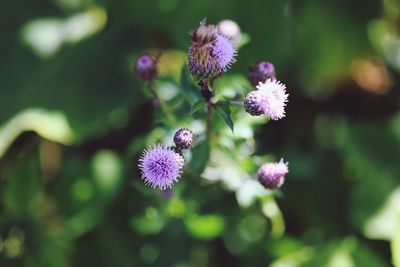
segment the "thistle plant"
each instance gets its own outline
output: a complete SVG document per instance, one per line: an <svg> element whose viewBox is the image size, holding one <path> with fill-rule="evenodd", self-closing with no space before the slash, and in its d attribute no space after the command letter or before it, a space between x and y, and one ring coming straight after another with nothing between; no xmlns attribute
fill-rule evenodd
<svg viewBox="0 0 400 267"><path fill-rule="evenodd" d="M230 68L235 62L246 35L242 33L239 26L235 22L228 20L221 21L217 26L209 24L203 19L197 29L193 30L189 37L190 44L188 49L187 60L181 71L181 82L178 96L169 103L161 102L161 106L170 107L174 105L173 100L179 102L179 93L190 105L190 112L182 112L178 109L177 119L164 124L164 131L169 132L164 140L165 145L154 144L144 151L138 165L141 170L144 183L150 186L163 190L172 188L178 180L183 180L186 172L202 176L207 179L219 179L229 184L229 179L224 172L225 164L231 164L237 175L247 177L241 182L254 181L266 192L279 189L283 185L285 176L288 172L288 162L274 162L271 158L266 156L260 157L252 154L255 146L253 135L253 129L254 125L283 119L286 115L285 108L288 101L288 94L284 83L276 79L276 72L275 67L271 62L261 61L249 67L248 80L234 81L234 85L247 89L231 91L229 97L225 88L219 88L220 80L225 81ZM157 72L156 66L158 61L148 55L144 55L138 59L135 65L135 73L139 79L153 85ZM240 161L251 158L247 173L240 169ZM228 147L236 152L229 158L226 153L220 153ZM232 118L236 118L239 126L239 134L234 133L234 122ZM160 99L154 87L148 86L155 99ZM220 126L222 121L230 128L231 133L227 132ZM246 136L240 129L247 129L251 132L250 136ZM241 150L234 146L248 147L251 143L251 149ZM240 186L233 189L240 195ZM164 109L160 117L167 115ZM196 127L199 123L205 127Z"/></svg>

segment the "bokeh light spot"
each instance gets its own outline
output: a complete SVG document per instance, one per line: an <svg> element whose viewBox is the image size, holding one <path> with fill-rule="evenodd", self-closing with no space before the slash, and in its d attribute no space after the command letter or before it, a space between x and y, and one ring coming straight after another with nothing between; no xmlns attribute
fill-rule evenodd
<svg viewBox="0 0 400 267"><path fill-rule="evenodd" d="M83 178L78 180L73 184L71 191L73 196L76 200L83 202L87 201L93 197L93 186L90 180L85 178Z"/></svg>
<svg viewBox="0 0 400 267"><path fill-rule="evenodd" d="M94 176L95 181L101 191L106 194L110 194L116 190L120 183L122 179L122 170L123 166L121 160L118 155L111 151L107 150L102 150L96 154L93 158L92 163L92 169Z"/></svg>

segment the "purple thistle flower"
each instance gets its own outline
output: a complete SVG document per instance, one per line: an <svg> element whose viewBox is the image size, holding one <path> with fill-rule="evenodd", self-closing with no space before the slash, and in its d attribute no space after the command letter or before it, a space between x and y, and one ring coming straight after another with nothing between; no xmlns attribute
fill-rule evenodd
<svg viewBox="0 0 400 267"><path fill-rule="evenodd" d="M286 86L280 82L273 79L269 79L264 82L265 83L261 82L257 85L256 90L250 92L246 97L244 101L244 106L247 112L253 116L258 116L264 113L272 120L277 120L285 117L285 112L284 108L288 99L288 94L286 94Z"/></svg>
<svg viewBox="0 0 400 267"><path fill-rule="evenodd" d="M284 182L284 175L288 173L288 162L284 163L282 157L281 160L277 163L266 163L264 164L258 169L257 173L259 181L265 188L269 189L273 189L278 188L282 186Z"/></svg>
<svg viewBox="0 0 400 267"><path fill-rule="evenodd" d="M134 69L136 75L139 80L144 81L149 81L155 78L157 74L157 70L155 62L151 57L147 55L143 55L136 61Z"/></svg>
<svg viewBox="0 0 400 267"><path fill-rule="evenodd" d="M252 84L252 85L256 86L259 82L265 82L267 79L272 78L270 79L275 79L276 74L275 72L275 68L273 64L267 61L262 61L254 65L249 67L250 74L249 75L249 79Z"/></svg>
<svg viewBox="0 0 400 267"><path fill-rule="evenodd" d="M199 28L191 34L191 45L189 48L189 67L191 74L200 80L211 79L223 74L235 60L236 50L235 46L230 38L219 32L217 28L213 25L207 25L204 20L200 24Z"/></svg>
<svg viewBox="0 0 400 267"><path fill-rule="evenodd" d="M164 147L159 144L145 150L142 156L139 160L140 164L138 166L140 167L142 174L142 180L144 180L145 184L154 187L158 187L163 190L171 188L174 182L178 182L177 178L180 177L181 170L184 164L184 158L178 153L173 150L173 148L168 147Z"/></svg>
<svg viewBox="0 0 400 267"><path fill-rule="evenodd" d="M193 132L188 129L184 128L182 128L175 133L174 138L174 142L178 149L187 149L193 146L195 138Z"/></svg>

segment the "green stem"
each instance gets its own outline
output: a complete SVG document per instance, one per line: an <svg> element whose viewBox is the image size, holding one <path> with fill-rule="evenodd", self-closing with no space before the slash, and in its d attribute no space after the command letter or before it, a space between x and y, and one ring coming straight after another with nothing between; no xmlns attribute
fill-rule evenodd
<svg viewBox="0 0 400 267"><path fill-rule="evenodd" d="M213 107L211 101L208 101L207 104L207 115L206 119L207 123L207 127L206 136L210 138L213 132L212 122L213 116L213 111L214 113Z"/></svg>
<svg viewBox="0 0 400 267"><path fill-rule="evenodd" d="M148 88L150 92L151 92L155 100L157 100L161 106L161 101L156 92L154 88L154 82L152 80L148 82Z"/></svg>
<svg viewBox="0 0 400 267"><path fill-rule="evenodd" d="M210 138L213 133L212 125L213 111L213 105L212 100L214 88L214 83L212 79L210 82L211 86L211 90L208 86L208 81L204 80L203 80L199 82L200 87L201 85L202 95L207 106L206 125L206 136Z"/></svg>
<svg viewBox="0 0 400 267"><path fill-rule="evenodd" d="M164 101L161 100L158 96L155 90L153 81L149 81L148 86L149 91L151 92L154 98L158 103L159 106L161 110L166 116L168 121L172 122L170 123L175 123L175 118L171 112L170 111L167 105L165 105Z"/></svg>
<svg viewBox="0 0 400 267"><path fill-rule="evenodd" d="M243 106L244 105L242 101L229 101L230 104L233 105Z"/></svg>

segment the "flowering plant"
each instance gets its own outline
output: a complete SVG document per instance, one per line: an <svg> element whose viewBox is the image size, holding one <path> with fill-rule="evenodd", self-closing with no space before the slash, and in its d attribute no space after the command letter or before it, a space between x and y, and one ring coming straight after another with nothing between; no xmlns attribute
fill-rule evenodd
<svg viewBox="0 0 400 267"><path fill-rule="evenodd" d="M175 267L206 266L400 266L400 74L400 1L383 0L375 1L201 1L45 1L38 5L23 1L9 1L2 10L3 27L1 80L0 175L1 183L0 266L171 266ZM221 13L236 18L240 25L228 20L217 23ZM198 25L204 14L210 14L208 20Z"/></svg>
<svg viewBox="0 0 400 267"><path fill-rule="evenodd" d="M234 83L238 83L243 89L238 91L232 90L230 98L227 94L229 87L218 82L227 78L226 72L236 60L240 47L244 45L243 34L235 22L227 20L220 22L217 26L208 24L203 20L198 28L190 34L190 46L188 50L188 63L183 66L181 73L180 93L186 96L190 110L182 121L171 119L164 126L173 129L183 126L188 127L175 130L173 140L175 145L171 146L171 138L163 145L159 143L150 145L139 160L139 167L145 184L164 190L169 189L188 171L210 180L221 180L238 193L238 200L241 205L249 205L255 197L264 197L283 185L284 177L288 172L288 163L282 161L275 163L267 156L261 157L252 155L255 147L252 125L265 123L269 120L279 120L285 118L285 108L288 98L285 85L276 79L275 65L266 61L262 61L249 68L250 72L247 80L230 79ZM147 82L148 87L154 99L153 106L161 110L160 117L175 117L171 108L172 103L168 103L158 96L162 89L155 86L157 74L157 66L160 56L152 57L145 53L135 62L135 73L139 80ZM229 159L223 150L232 149L238 159ZM228 170L225 160L238 161L239 165ZM249 157L250 161L245 164L244 168L240 168L240 163ZM251 190L246 193L240 193L245 186L250 186ZM230 128L231 134L221 125L221 120ZM239 125L234 132L234 117ZM222 120L215 119L214 113ZM226 172L231 172L228 176Z"/></svg>

